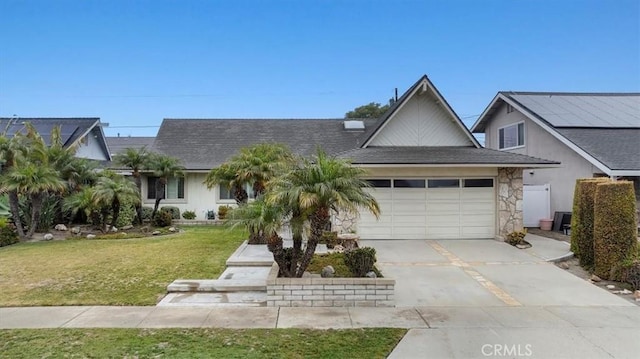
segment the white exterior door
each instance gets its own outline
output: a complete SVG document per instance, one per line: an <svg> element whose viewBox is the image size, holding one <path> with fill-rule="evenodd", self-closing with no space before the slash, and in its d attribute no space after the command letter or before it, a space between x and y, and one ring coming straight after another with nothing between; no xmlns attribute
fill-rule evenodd
<svg viewBox="0 0 640 359"><path fill-rule="evenodd" d="M450 179L378 179L370 180L375 189L371 190L378 202L382 213L379 220L366 211L362 212L358 227L359 236L364 239L445 239L468 238L493 238L495 234L495 201L494 180L490 178L454 178Z"/></svg>

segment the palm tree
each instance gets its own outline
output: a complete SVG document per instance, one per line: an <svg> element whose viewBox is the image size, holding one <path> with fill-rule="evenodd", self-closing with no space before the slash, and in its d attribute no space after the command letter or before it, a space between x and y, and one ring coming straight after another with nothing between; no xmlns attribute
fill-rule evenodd
<svg viewBox="0 0 640 359"><path fill-rule="evenodd" d="M239 154L230 160L235 163L238 170L237 177L238 181L244 183L251 184L253 188L255 198L263 194L269 181L281 174L293 164L294 157L288 148L284 144L270 143L262 143L241 149Z"/></svg>
<svg viewBox="0 0 640 359"><path fill-rule="evenodd" d="M0 137L0 159L2 163L0 174L4 178L9 171L16 165L16 157L21 156L26 154L27 150L23 136L17 135L9 139L4 132ZM18 234L21 238L25 238L25 231L20 218L19 201L18 191L14 190L6 190L8 196L10 209Z"/></svg>
<svg viewBox="0 0 640 359"><path fill-rule="evenodd" d="M32 237L35 231L40 218L43 200L48 193L53 193L65 191L65 183L60 179L58 171L47 164L27 161L23 163L20 162L7 173L2 180L0 186L2 190L27 196L31 203L31 222L27 233L20 236L24 239ZM16 222L20 220L18 216Z"/></svg>
<svg viewBox="0 0 640 359"><path fill-rule="evenodd" d="M293 209L293 218L297 221L308 221L311 229L305 251L297 266L296 276L301 277L311 261L317 245L324 231L331 229L331 212L348 211L356 212L361 208L368 210L378 217L380 212L379 207L374 197L364 189L370 186L361 177L365 173L364 169L351 166L348 161L328 156L324 151L318 149L317 154L313 160L303 160L301 164L285 175L274 181L273 188L268 195L268 203L282 206ZM294 229L294 245L296 240L296 231L301 231L301 225L298 229Z"/></svg>
<svg viewBox="0 0 640 359"><path fill-rule="evenodd" d="M163 154L152 154L149 167L153 172L154 176L159 177L156 181L156 189L154 209L152 213L152 218L154 218L157 212L161 200L165 198L165 189L169 178L174 177L181 177L184 175L183 171L184 167L180 165L179 159Z"/></svg>
<svg viewBox="0 0 640 359"><path fill-rule="evenodd" d="M87 219L91 219L94 225L98 226L101 225L101 220L100 211L101 205L95 202L95 190L91 187L85 187L63 199L63 209L70 212L73 219L80 211Z"/></svg>
<svg viewBox="0 0 640 359"><path fill-rule="evenodd" d="M93 194L95 202L110 206L111 210L111 227L115 227L120 211L121 204L125 202L131 202L136 204L140 202L140 194L135 184L123 176L110 171L104 171L96 183Z"/></svg>
<svg viewBox="0 0 640 359"><path fill-rule="evenodd" d="M139 193L142 193L142 180L140 171L147 168L149 164L150 156L145 147L136 149L134 148L126 148L124 152L114 156L114 161L118 164L131 169L134 180ZM142 224L141 201L136 206L137 220L139 224Z"/></svg>
<svg viewBox="0 0 640 359"><path fill-rule="evenodd" d="M212 189L216 185L224 186L229 190L233 192L233 195L237 205L240 206L248 202L248 195L244 187L245 183L239 180L239 169L236 163L231 162L227 162L211 170L207 175L204 182L208 189Z"/></svg>

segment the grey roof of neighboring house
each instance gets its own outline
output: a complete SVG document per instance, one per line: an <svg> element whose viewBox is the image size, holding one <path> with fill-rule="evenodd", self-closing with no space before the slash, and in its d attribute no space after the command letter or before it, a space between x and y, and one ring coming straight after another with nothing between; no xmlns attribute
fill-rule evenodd
<svg viewBox="0 0 640 359"><path fill-rule="evenodd" d="M554 127L583 127L606 128L640 128L640 93L564 93L542 92L501 92L511 98Z"/></svg>
<svg viewBox="0 0 640 359"><path fill-rule="evenodd" d="M20 132L24 133L24 125L28 122L32 124L48 145L50 144L50 134L52 129L57 126L61 127L62 140L65 146L70 146L86 134L98 124L100 120L99 118L0 118L0 133L6 133L7 137L12 137L15 133Z"/></svg>
<svg viewBox="0 0 640 359"><path fill-rule="evenodd" d="M558 132L612 170L633 170L640 171L640 128L626 129L614 128L610 129L592 128L556 128Z"/></svg>
<svg viewBox="0 0 640 359"><path fill-rule="evenodd" d="M140 148L145 147L150 150L155 140L155 137L105 137L110 150L112 156L121 152L128 148Z"/></svg>
<svg viewBox="0 0 640 359"><path fill-rule="evenodd" d="M191 170L208 170L218 166L235 154L240 148L263 142L276 142L286 144L296 153L307 156L313 154L318 146L322 147L328 154L333 154L359 147L364 131L344 131L343 126L344 119L164 119L153 146L153 150L182 159L182 165ZM376 120L365 120L365 127L369 126Z"/></svg>
<svg viewBox="0 0 640 359"><path fill-rule="evenodd" d="M340 153L338 157L349 159L355 164L389 164L452 165L513 165L537 167L542 166L552 166L560 163L513 153L469 146L470 147L371 147L355 149Z"/></svg>

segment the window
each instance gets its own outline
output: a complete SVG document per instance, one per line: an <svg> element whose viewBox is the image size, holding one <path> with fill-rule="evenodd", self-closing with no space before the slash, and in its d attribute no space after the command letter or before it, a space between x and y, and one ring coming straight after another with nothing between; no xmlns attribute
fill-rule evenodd
<svg viewBox="0 0 640 359"><path fill-rule="evenodd" d="M370 179L366 181L373 187L380 188L391 188L391 180L389 179Z"/></svg>
<svg viewBox="0 0 640 359"><path fill-rule="evenodd" d="M394 188L425 188L425 180L400 179L396 179L395 181L394 179Z"/></svg>
<svg viewBox="0 0 640 359"><path fill-rule="evenodd" d="M525 145L524 132L524 123L520 123L512 125L501 128L498 130L499 144L499 149L508 149L513 148L520 147Z"/></svg>
<svg viewBox="0 0 640 359"><path fill-rule="evenodd" d="M458 179L431 179L429 180L428 181L428 188L459 188L460 186L460 180Z"/></svg>
<svg viewBox="0 0 640 359"><path fill-rule="evenodd" d="M233 193L233 192L223 185L219 185L219 200L235 200ZM245 186L245 191L247 192L249 200L254 198L253 188L251 185L247 184Z"/></svg>
<svg viewBox="0 0 640 359"><path fill-rule="evenodd" d="M466 188L472 188L489 187L493 187L493 179L488 178L490 179L464 179L463 182L463 186Z"/></svg>
<svg viewBox="0 0 640 359"><path fill-rule="evenodd" d="M165 199L184 199L184 177L173 177L168 179L168 181L165 187ZM147 199L156 199L156 186L158 177L147 177Z"/></svg>

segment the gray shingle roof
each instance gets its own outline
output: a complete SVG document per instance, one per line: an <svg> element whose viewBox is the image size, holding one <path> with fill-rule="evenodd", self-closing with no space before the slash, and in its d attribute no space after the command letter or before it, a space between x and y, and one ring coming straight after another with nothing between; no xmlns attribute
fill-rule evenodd
<svg viewBox="0 0 640 359"><path fill-rule="evenodd" d="M442 165L446 164L457 165L494 165L499 166L503 165L538 166L546 166L560 164L556 162L513 153L482 148L468 147L366 147L347 151L339 154L339 157L351 159L354 164L409 164Z"/></svg>
<svg viewBox="0 0 640 359"><path fill-rule="evenodd" d="M12 137L15 133L20 132L24 133L24 124L28 122L32 124L43 138L48 146L49 144L51 130L56 126L60 126L62 138L65 147L72 144L94 127L99 123L100 118L0 118L0 133L4 133L5 129L7 130L7 136Z"/></svg>
<svg viewBox="0 0 640 359"><path fill-rule="evenodd" d="M628 129L604 129L582 128L557 128L558 132L612 170L633 170L640 171L640 128Z"/></svg>
<svg viewBox="0 0 640 359"><path fill-rule="evenodd" d="M127 148L140 148L145 147L150 150L151 150L155 137L106 137L106 140L112 155L118 154L123 151Z"/></svg>
<svg viewBox="0 0 640 359"><path fill-rule="evenodd" d="M607 128L640 128L640 93L605 93L601 94L589 93L542 93L520 92L505 92L504 94L519 103L554 127L584 127Z"/></svg>
<svg viewBox="0 0 640 359"><path fill-rule="evenodd" d="M265 142L276 142L286 144L296 153L306 156L313 154L318 146L322 147L326 152L333 154L356 148L361 144L362 131L344 131L343 126L343 119L183 119L164 119L152 149L182 159L182 165L191 170L208 170L218 166L235 154L239 149L253 144ZM366 120L365 125L370 126L374 120Z"/></svg>

